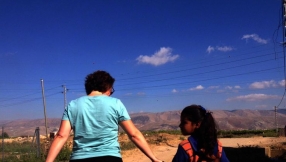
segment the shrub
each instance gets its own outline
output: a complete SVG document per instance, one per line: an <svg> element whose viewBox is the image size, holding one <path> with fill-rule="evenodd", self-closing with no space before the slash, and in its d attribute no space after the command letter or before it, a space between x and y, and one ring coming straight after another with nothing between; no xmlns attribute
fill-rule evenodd
<svg viewBox="0 0 286 162"><path fill-rule="evenodd" d="M240 138L244 137L243 138L255 136L272 137L277 137L277 134L275 130L273 129L269 130L227 130L229 131L225 130L222 130L218 131L218 137L221 138L231 138L233 137Z"/></svg>
<svg viewBox="0 0 286 162"><path fill-rule="evenodd" d="M56 161L69 161L71 153L72 152L70 148L69 149L67 145L65 145L62 149L58 155L56 159Z"/></svg>
<svg viewBox="0 0 286 162"><path fill-rule="evenodd" d="M130 150L136 148L135 144L133 142L129 141L125 142L120 142L120 146L121 150Z"/></svg>
<svg viewBox="0 0 286 162"><path fill-rule="evenodd" d="M3 138L9 138L9 136L7 132L2 132L4 133L0 135L1 140Z"/></svg>
<svg viewBox="0 0 286 162"><path fill-rule="evenodd" d="M8 153L4 158L4 162L13 162L17 161L26 162L44 162L47 155L47 153L45 149L44 143L41 143L40 154L38 158L36 154L36 149L32 142L25 142L21 143L17 142L14 142L10 143L5 143L4 148L4 152ZM55 161L56 162L60 162L69 161L71 152L71 149L66 145L65 145L60 152L57 157Z"/></svg>
<svg viewBox="0 0 286 162"><path fill-rule="evenodd" d="M185 137L184 136L180 136L179 139L180 140L185 140Z"/></svg>

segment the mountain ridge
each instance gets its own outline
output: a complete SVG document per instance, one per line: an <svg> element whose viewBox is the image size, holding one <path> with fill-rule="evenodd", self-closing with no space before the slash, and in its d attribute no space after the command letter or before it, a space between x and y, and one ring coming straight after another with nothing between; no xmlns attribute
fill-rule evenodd
<svg viewBox="0 0 286 162"><path fill-rule="evenodd" d="M275 119L275 110L257 110L243 109L241 110L212 110L213 115L218 125L220 130L244 130L248 129L251 130L272 129L276 128ZM132 120L139 130L150 130L154 131L161 130L178 130L179 128L180 116L181 110L171 110L173 111L155 112L148 112L136 113L130 114ZM20 119L18 120L0 120L0 126L2 125L4 128L4 132L7 132L9 136L13 137L20 136L33 136L35 131L36 127L40 127L40 135L46 135L45 119ZM50 133L51 131L56 129L60 126L61 118L47 118L47 133ZM286 109L279 109L276 114L279 128L284 127L286 122Z"/></svg>

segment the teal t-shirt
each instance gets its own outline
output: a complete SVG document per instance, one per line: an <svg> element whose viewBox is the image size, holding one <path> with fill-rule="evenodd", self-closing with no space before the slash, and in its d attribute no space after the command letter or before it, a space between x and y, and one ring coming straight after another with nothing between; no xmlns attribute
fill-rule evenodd
<svg viewBox="0 0 286 162"><path fill-rule="evenodd" d="M120 151L120 147L118 141L118 133L119 121L130 120L130 117L124 105L119 99L104 95L99 96L84 96L70 102L65 110L63 115L62 120L69 120L71 124L74 133L73 146L71 157L72 160L103 156L112 156L121 157Z"/></svg>

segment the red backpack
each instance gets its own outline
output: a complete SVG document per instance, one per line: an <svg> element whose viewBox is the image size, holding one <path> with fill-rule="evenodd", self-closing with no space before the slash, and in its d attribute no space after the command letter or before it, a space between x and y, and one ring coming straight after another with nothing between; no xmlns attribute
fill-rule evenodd
<svg viewBox="0 0 286 162"><path fill-rule="evenodd" d="M194 152L192 148L192 146L188 139L185 140L180 143L180 144L184 150L185 150L188 155L190 159L190 162L198 162L199 158L199 156L194 154ZM218 141L218 151L216 157L218 158L214 161L219 161L222 155L222 145L220 141Z"/></svg>

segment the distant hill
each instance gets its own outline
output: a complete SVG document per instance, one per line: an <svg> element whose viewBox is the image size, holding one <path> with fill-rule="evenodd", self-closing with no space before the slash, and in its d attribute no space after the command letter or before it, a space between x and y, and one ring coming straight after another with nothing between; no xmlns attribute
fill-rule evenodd
<svg viewBox="0 0 286 162"><path fill-rule="evenodd" d="M234 130L249 129L253 130L258 129L267 129L276 128L275 121L275 112L272 110L250 110L244 109L246 110L230 110L232 111L224 110L212 110L213 114L220 129L225 130ZM152 113L143 113L131 114L132 120L140 130L159 130L178 129L180 118L180 111L166 111L168 112ZM277 114L278 123L279 127L284 127L286 123L286 110L279 110Z"/></svg>
<svg viewBox="0 0 286 162"><path fill-rule="evenodd" d="M274 110L249 110L246 109L242 110L213 110L214 119L215 118L220 129L225 130L235 130L248 129L252 130L259 129L272 129L276 128L275 121L275 114ZM155 113L140 113L130 114L132 120L135 124L140 130L174 130L179 129L180 113L182 111L170 111ZM0 126L4 125L4 131L8 133L10 137L11 136L33 136L36 127L40 127L40 135L46 135L45 119L33 119L29 120L25 119L27 120L0 121ZM47 121L48 133L59 127L61 119L59 118L48 118ZM286 122L286 109L281 109L277 111L278 126L281 128L285 126Z"/></svg>

